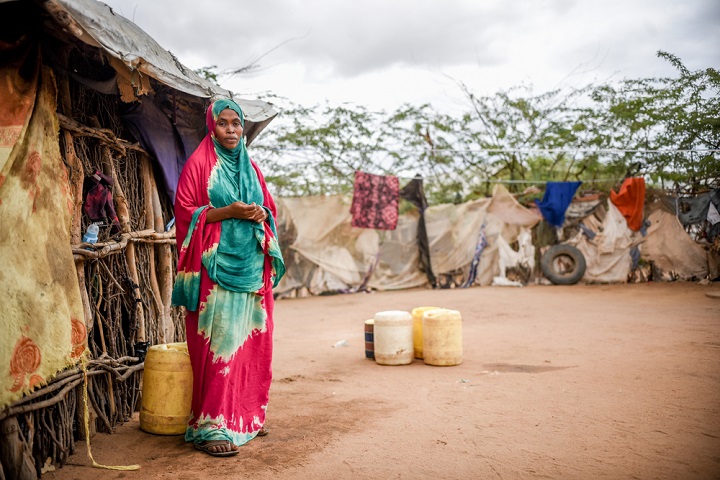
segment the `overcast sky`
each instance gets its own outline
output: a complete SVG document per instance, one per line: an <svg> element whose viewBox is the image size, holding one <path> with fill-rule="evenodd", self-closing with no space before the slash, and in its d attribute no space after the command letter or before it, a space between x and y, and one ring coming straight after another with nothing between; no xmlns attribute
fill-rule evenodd
<svg viewBox="0 0 720 480"><path fill-rule="evenodd" d="M675 70L655 54L660 49L678 56L690 70L720 66L720 0L263 0L259 1L219 0L107 0L106 4L138 25L191 69L217 64L220 72L258 62L260 68L250 75L220 78L221 85L249 99L268 91L307 106L328 100L332 105L347 102L391 110L405 102L417 105L428 102L445 111L463 107L464 101L456 82L464 82L474 93L482 95L524 84L532 85L537 94L556 88L584 86L590 83L652 76L675 75Z"/></svg>

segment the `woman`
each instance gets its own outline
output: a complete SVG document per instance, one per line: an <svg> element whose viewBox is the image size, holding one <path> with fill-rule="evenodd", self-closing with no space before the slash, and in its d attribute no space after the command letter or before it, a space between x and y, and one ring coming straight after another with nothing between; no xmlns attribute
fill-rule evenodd
<svg viewBox="0 0 720 480"><path fill-rule="evenodd" d="M194 376L192 411L185 438L198 449L215 456L230 456L238 453L238 448L256 436L267 434L264 426L271 376L273 313L273 289L284 273L285 269L277 239L275 223L276 207L258 167L248 156L243 137L244 115L239 106L231 100L217 100L207 110L207 135L186 163L180 177L175 201L176 231L179 255L178 270L173 293L173 305L186 307L186 336Z"/></svg>

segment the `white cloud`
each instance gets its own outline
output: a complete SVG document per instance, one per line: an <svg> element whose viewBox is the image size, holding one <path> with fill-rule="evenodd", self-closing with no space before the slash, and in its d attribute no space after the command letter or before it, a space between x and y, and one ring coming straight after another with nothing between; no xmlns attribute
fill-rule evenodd
<svg viewBox="0 0 720 480"><path fill-rule="evenodd" d="M261 68L252 75L223 80L223 86L250 96L268 90L302 104L346 101L391 109L403 102L451 105L462 96L449 77L462 81L481 95L524 83L534 85L538 92L565 86L583 86L593 81L675 74L671 66L655 56L659 49L678 55L690 69L720 66L720 3L715 0L528 0L448 0L441 2L426 0L367 0L360 2L345 0L267 0L260 2L173 0L108 0L110 6L132 20L191 68L216 65L222 70L242 67L267 53L259 62Z"/></svg>

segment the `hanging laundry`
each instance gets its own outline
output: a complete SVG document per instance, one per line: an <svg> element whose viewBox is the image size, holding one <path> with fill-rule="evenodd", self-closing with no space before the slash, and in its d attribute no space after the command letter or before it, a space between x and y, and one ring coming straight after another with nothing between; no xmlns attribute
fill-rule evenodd
<svg viewBox="0 0 720 480"><path fill-rule="evenodd" d="M610 191L610 200L615 205L626 220L628 226L632 231L637 231L641 228L643 221L643 215L645 196L645 183L644 178L640 177L634 178L625 178L618 193L613 190Z"/></svg>
<svg viewBox="0 0 720 480"><path fill-rule="evenodd" d="M113 178L98 171L85 179L87 193L83 207L85 212L92 222L105 221L113 225L112 234L119 230L119 221L114 206L112 192L113 183Z"/></svg>
<svg viewBox="0 0 720 480"><path fill-rule="evenodd" d="M565 220L565 213L575 194L582 182L579 181L575 182L547 182L545 192L542 201L534 200L546 221L552 225L557 227L561 227Z"/></svg>
<svg viewBox="0 0 720 480"><path fill-rule="evenodd" d="M397 227L399 196L399 181L397 177L391 176L382 176L356 171L355 175L354 190L351 208L352 226L358 228L369 228L383 230L393 230Z"/></svg>
<svg viewBox="0 0 720 480"><path fill-rule="evenodd" d="M707 219L709 208L711 201L711 193L706 192L693 197L680 197L676 198L676 208L678 219L683 226L697 224Z"/></svg>
<svg viewBox="0 0 720 480"><path fill-rule="evenodd" d="M706 220L708 223L705 227L705 234L708 241L712 243L720 234L720 216L716 213L720 208L720 189L715 188L709 192L705 192L693 197L679 197L675 199L675 204L678 219L683 226L699 224Z"/></svg>
<svg viewBox="0 0 720 480"><path fill-rule="evenodd" d="M422 177L418 174L407 184L400 190L400 198L412 203L418 208L420 216L418 224L417 237L420 260L420 264L428 279L432 287L436 287L437 281L432 269L430 258L429 243L426 226L425 217L425 211L428 205L424 192Z"/></svg>

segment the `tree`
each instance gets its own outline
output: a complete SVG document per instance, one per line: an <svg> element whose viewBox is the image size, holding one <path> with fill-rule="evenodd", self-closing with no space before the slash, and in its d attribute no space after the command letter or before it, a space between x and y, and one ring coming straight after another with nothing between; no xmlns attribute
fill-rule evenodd
<svg viewBox="0 0 720 480"><path fill-rule="evenodd" d="M376 127L381 124L377 113L360 106L320 107L301 107L281 99L287 106L271 128L253 144L254 150L261 155L268 171L266 177L275 187L278 195L322 195L348 192L352 190L354 171L359 170L379 174L392 173L392 169L384 159L388 156L384 137Z"/></svg>
<svg viewBox="0 0 720 480"><path fill-rule="evenodd" d="M678 68L679 78L626 79L618 84L593 85L572 91L553 91L537 95L528 87L516 87L488 96L477 96L462 83L458 83L468 102L467 112L455 117L434 110L431 105L404 105L389 114L354 105L301 107L279 98L269 99L286 105L280 117L253 145L269 166L268 181L274 184L278 195L316 195L351 192L355 170L410 178L419 173L425 178L426 192L431 203L455 202L492 194L493 181L507 182L511 191L520 192L533 182L581 180L595 189L615 189L626 175L645 175L662 186L685 187L694 190L719 186L720 164L716 150L720 147L720 76L713 68L690 73L672 54L658 53Z"/></svg>
<svg viewBox="0 0 720 480"><path fill-rule="evenodd" d="M678 58L666 52L659 51L658 56L670 62L679 71L679 77L624 80L618 86L604 85L593 90L592 96L601 115L598 120L607 128L603 143L608 148L620 148L630 150L643 150L651 152L629 152L623 160L626 165L636 165L636 174L646 174L665 188L692 191L720 186L720 158L717 152L711 152L720 148L720 73L712 68L690 72Z"/></svg>
<svg viewBox="0 0 720 480"><path fill-rule="evenodd" d="M219 74L216 70L218 65L212 65L210 66L202 67L193 71L201 77L215 84L215 85L219 85L219 77L218 79Z"/></svg>

